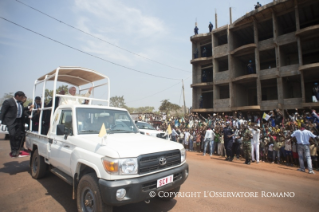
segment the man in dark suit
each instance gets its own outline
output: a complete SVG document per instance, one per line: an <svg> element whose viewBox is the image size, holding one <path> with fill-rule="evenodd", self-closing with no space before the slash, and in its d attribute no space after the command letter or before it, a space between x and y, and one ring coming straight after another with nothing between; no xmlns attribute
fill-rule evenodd
<svg viewBox="0 0 319 212"><path fill-rule="evenodd" d="M24 125L23 127L24 119L24 114L23 116L24 109L22 104L21 103L25 97L25 96L24 92L20 91L19 91L15 93L14 97L6 100L3 103L0 116L0 124L7 125L8 131L10 136L11 154L12 157L17 157L19 156L19 152L20 144L22 140L22 137L24 133Z"/></svg>

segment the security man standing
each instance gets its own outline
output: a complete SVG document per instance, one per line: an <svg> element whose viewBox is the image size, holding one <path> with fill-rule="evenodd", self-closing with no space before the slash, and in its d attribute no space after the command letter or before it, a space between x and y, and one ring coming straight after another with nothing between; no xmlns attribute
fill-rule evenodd
<svg viewBox="0 0 319 212"><path fill-rule="evenodd" d="M250 165L251 157L251 138L253 137L250 130L249 129L247 124L245 122L244 126L243 135L243 149L245 160L245 164L246 164Z"/></svg>
<svg viewBox="0 0 319 212"><path fill-rule="evenodd" d="M10 137L10 141L11 151L10 156L13 157L19 157L20 151L19 151L22 138L24 134L24 118L23 113L24 115L24 109L22 104L22 100L26 97L25 96L24 92L20 91L16 92L13 98L8 99L4 101L1 109L0 118L0 126L2 124L7 126Z"/></svg>
<svg viewBox="0 0 319 212"><path fill-rule="evenodd" d="M224 138L224 142L226 150L227 157L228 158L224 159L231 162L233 160L232 153L233 140L234 132L230 126L230 122L228 121L226 122L226 126L223 130Z"/></svg>

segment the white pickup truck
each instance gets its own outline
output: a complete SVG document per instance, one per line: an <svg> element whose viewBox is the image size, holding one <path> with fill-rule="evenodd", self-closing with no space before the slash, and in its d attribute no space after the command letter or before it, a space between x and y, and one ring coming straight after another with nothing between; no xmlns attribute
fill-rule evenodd
<svg viewBox="0 0 319 212"><path fill-rule="evenodd" d="M48 169L68 183L73 186L73 198L77 200L78 211L112 211L113 206L117 206L144 201L148 203L152 197L160 191L171 191L178 192L181 186L187 178L189 173L185 150L181 144L149 136L142 136L126 109L108 107L109 97L106 101L108 106L93 105L92 102L98 100L91 97L67 96L68 98L89 99L89 104L69 104L48 108L42 107L40 118L42 124L43 111L51 109L50 127L46 135L41 134L41 125L38 132L32 132L32 123L30 123L31 128L26 135L26 147L31 150L30 164L32 177L36 179L44 177ZM78 87L82 92L81 86L89 82L95 88L102 85L94 85L92 82L103 79L107 79L108 91L110 83L107 77L92 70L76 67L60 67L38 79L35 84L43 83L45 85L46 81L54 80L53 106L55 97L65 98L66 96L55 94L56 82L65 82ZM98 136L104 123L107 134ZM167 197L162 197L161 200L171 200L175 195Z"/></svg>

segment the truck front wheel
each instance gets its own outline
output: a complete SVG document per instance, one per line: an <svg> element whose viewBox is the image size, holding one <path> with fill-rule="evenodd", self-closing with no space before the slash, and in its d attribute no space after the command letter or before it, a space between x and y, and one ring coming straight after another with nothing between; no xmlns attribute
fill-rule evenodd
<svg viewBox="0 0 319 212"><path fill-rule="evenodd" d="M158 196L158 198L162 200L163 201L169 201L175 198L176 195L178 195L177 192L179 192L180 188L180 186L177 187L169 191L166 192L170 194L171 195L167 195L167 198L165 195L161 197ZM173 193L170 193L171 192Z"/></svg>
<svg viewBox="0 0 319 212"><path fill-rule="evenodd" d="M39 179L45 176L47 169L47 165L44 161L44 158L38 154L38 149L36 149L33 153L31 159L31 174L34 179Z"/></svg>
<svg viewBox="0 0 319 212"><path fill-rule="evenodd" d="M106 205L101 198L101 195L98 184L98 180L95 174L96 173L91 173L84 175L80 180L77 190L77 207L79 212L97 212L101 211L106 212L112 212L114 207Z"/></svg>

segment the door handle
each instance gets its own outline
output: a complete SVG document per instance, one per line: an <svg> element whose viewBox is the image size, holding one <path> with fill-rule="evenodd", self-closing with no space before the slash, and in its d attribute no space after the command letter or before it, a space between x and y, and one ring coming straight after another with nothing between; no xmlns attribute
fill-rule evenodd
<svg viewBox="0 0 319 212"><path fill-rule="evenodd" d="M70 146L68 145L64 145L65 148L70 148Z"/></svg>

